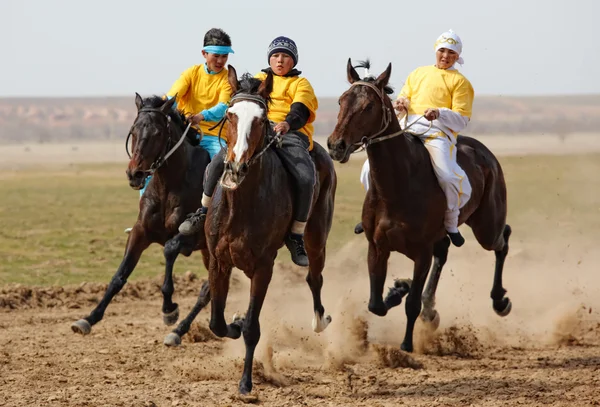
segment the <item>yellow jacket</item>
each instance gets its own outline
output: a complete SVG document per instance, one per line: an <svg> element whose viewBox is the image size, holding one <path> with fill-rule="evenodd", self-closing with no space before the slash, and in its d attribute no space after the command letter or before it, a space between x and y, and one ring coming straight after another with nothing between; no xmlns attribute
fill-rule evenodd
<svg viewBox="0 0 600 407"><path fill-rule="evenodd" d="M311 113L307 122L299 131L306 135L309 139L309 150L313 149L313 137L314 129L313 125L318 107L318 102L313 89L310 83L306 78L298 76L292 76L288 77L273 75L273 90L271 94L272 103L269 108L268 119L276 123L284 121L293 103L299 102L305 105ZM254 76L262 80L266 79L267 74L262 71Z"/></svg>
<svg viewBox="0 0 600 407"><path fill-rule="evenodd" d="M183 72L173 85L167 94L168 96L172 97L177 93L177 107L186 115L190 114L194 115L203 112L203 113L221 103L228 104L231 97L231 89L228 79L228 71L225 67L219 73L213 74L208 73L204 64L193 66ZM214 136L218 136L220 128L208 129L216 124L221 117L217 117L214 122L208 121L202 121L199 125L193 126L201 129L203 133ZM227 123L220 134L225 139Z"/></svg>
<svg viewBox="0 0 600 407"><path fill-rule="evenodd" d="M447 108L464 116L470 118L472 114L472 108L474 96L474 91L470 81L458 71L454 69L443 70L432 65L420 67L411 72L408 77L404 86L398 96L398 98L405 97L410 100L408 115L423 115L427 108Z"/></svg>

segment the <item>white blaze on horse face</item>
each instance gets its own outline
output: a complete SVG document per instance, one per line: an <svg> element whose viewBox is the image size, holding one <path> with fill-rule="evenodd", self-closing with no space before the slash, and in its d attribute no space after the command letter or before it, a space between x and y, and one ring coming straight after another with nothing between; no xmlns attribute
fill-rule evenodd
<svg viewBox="0 0 600 407"><path fill-rule="evenodd" d="M238 119L237 128L237 139L233 150L235 157L235 162L239 163L243 154L246 152L249 146L248 138L249 138L253 123L255 119L262 117L263 113L263 109L257 104L249 101L239 101L229 108L229 112L236 115Z"/></svg>

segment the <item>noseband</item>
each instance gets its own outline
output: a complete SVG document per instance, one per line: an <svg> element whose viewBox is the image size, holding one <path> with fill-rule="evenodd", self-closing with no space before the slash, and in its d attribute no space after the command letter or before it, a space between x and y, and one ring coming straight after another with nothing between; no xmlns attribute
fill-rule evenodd
<svg viewBox="0 0 600 407"><path fill-rule="evenodd" d="M166 117L168 138L162 153L155 160L151 165L150 169L143 172L148 176L154 174L179 147L183 142L188 131L191 126L191 121L188 125L179 140L172 149L167 152L166 151L171 143L171 117L166 113L160 109L156 108L143 108L138 110L138 114L130 130L126 139L125 148L129 158L132 159L132 156L129 151L128 146L129 140L132 135L132 131L139 117L139 113L159 113Z"/></svg>

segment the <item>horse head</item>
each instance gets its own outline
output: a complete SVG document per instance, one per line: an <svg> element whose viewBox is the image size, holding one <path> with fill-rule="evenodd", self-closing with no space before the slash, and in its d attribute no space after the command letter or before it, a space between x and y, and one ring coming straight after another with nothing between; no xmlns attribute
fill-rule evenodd
<svg viewBox="0 0 600 407"><path fill-rule="evenodd" d="M230 123L227 128L227 150L224 175L220 184L226 189L234 190L241 184L248 172L250 166L265 150L265 142L270 130L270 124L267 117L270 95L273 85L273 75L269 72L264 82L245 73L239 82L236 71L233 66L229 65L228 70L228 79L232 89L232 97L225 117Z"/></svg>
<svg viewBox="0 0 600 407"><path fill-rule="evenodd" d="M130 186L134 189L139 190L143 188L146 177L153 174L165 161L165 156L171 145L181 137L186 121L182 113L173 111L172 108L176 101L176 96L168 100L155 96L144 99L136 92L135 102L137 109L137 114L126 141L126 149L130 159L126 172ZM128 144L130 136L131 138L132 153L129 155Z"/></svg>
<svg viewBox="0 0 600 407"><path fill-rule="evenodd" d="M362 146L365 142L386 130L394 115L390 99L387 95L394 91L388 86L391 73L391 62L383 73L377 78L368 76L361 79L349 59L347 65L347 72L348 80L351 85L349 89L340 96L339 101L340 109L338 114L337 123L332 134L328 138L327 143L330 155L333 159L343 163L348 161L352 153ZM369 68L371 64L367 61L362 63L359 67Z"/></svg>

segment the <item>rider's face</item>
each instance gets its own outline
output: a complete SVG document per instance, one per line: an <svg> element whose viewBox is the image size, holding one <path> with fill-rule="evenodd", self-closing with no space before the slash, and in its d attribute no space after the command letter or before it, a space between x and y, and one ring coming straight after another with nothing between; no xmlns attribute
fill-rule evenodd
<svg viewBox="0 0 600 407"><path fill-rule="evenodd" d="M271 56L269 62L270 62L270 66L273 71L276 75L283 76L290 72L294 66L294 62L292 57L286 53L280 52L281 53L276 53Z"/></svg>
<svg viewBox="0 0 600 407"><path fill-rule="evenodd" d="M217 54L209 53L203 50L202 54L205 58L209 70L213 72L220 72L225 66L227 62L228 58L228 54Z"/></svg>
<svg viewBox="0 0 600 407"><path fill-rule="evenodd" d="M457 60L459 56L455 51L445 48L441 48L436 51L436 66L440 69L447 69L453 66Z"/></svg>

